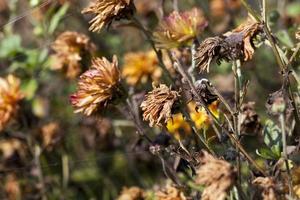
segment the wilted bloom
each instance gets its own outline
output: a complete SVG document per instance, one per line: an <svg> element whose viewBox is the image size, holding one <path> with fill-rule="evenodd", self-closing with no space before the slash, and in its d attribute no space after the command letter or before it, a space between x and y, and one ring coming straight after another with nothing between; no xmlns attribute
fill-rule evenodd
<svg viewBox="0 0 300 200"><path fill-rule="evenodd" d="M131 188L124 187L122 190L121 194L120 195L117 199L118 200L142 200L146 199L145 194L145 193L141 188L135 187L129 187Z"/></svg>
<svg viewBox="0 0 300 200"><path fill-rule="evenodd" d="M143 118L145 121L149 121L151 127L155 125L155 124L160 126L166 123L172 116L172 110L174 107L175 102L178 100L179 94L177 91L174 91L169 88L166 85L162 84L158 87L154 87L154 89L146 95L145 99L142 103L141 106L143 113Z"/></svg>
<svg viewBox="0 0 300 200"><path fill-rule="evenodd" d="M249 102L241 105L241 114L240 118L241 124L241 134L252 135L257 135L261 129L262 127L258 114L256 113L254 108L255 102Z"/></svg>
<svg viewBox="0 0 300 200"><path fill-rule="evenodd" d="M157 200L185 200L187 199L182 191L179 190L181 189L178 189L168 184L166 187L161 189L160 191L156 192L155 196Z"/></svg>
<svg viewBox="0 0 300 200"><path fill-rule="evenodd" d="M237 60L246 61L252 59L254 52L254 46L253 42L257 35L262 32L262 24L254 21L253 19L249 18L247 21L235 29L220 36L213 37L205 39L200 45L197 50L197 54L195 58L197 65L200 69L200 73L206 70L209 71L210 62L215 59L218 65L222 60L229 61L233 61Z"/></svg>
<svg viewBox="0 0 300 200"><path fill-rule="evenodd" d="M201 33L208 24L203 15L202 11L196 8L191 9L193 10L183 12L173 11L170 15L163 19L156 30L153 35L155 41L158 48L165 48L169 49L178 47L184 44L191 42L197 35Z"/></svg>
<svg viewBox="0 0 300 200"><path fill-rule="evenodd" d="M274 179L270 177L257 177L252 183L259 186L259 187L263 189L262 194L262 196L263 200L277 200L278 195L276 193L276 189L275 191L276 185Z"/></svg>
<svg viewBox="0 0 300 200"><path fill-rule="evenodd" d="M176 139L179 140L184 136L190 134L192 130L188 122L186 121L181 113L176 113L178 114L173 115L171 119L168 120L166 127L169 133L173 134Z"/></svg>
<svg viewBox="0 0 300 200"><path fill-rule="evenodd" d="M54 122L50 122L52 123L45 124L41 129L41 135L43 146L49 149L51 149L60 139L62 135L61 132L60 128L58 123Z"/></svg>
<svg viewBox="0 0 300 200"><path fill-rule="evenodd" d="M227 13L228 15L228 11L233 11L238 9L239 7L240 9L241 4L240 0L211 0L210 3L210 10L212 15L216 17L224 17Z"/></svg>
<svg viewBox="0 0 300 200"><path fill-rule="evenodd" d="M205 188L202 194L201 200L224 200L226 197L228 192L234 184L236 179L236 171L234 167L229 163L223 160L217 159L205 151L202 152L197 159L199 161L200 165L196 172L197 176L195 182L198 184L205 185Z"/></svg>
<svg viewBox="0 0 300 200"><path fill-rule="evenodd" d="M154 51L149 51L147 52L127 53L124 58L124 66L122 71L122 75L126 78L127 83L131 85L135 85L139 83L146 83L147 81L151 79L154 81L158 81L161 76L162 72L161 68L159 67L159 63L156 55Z"/></svg>
<svg viewBox="0 0 300 200"><path fill-rule="evenodd" d="M92 65L90 69L81 75L78 85L78 90L75 94L71 95L71 102L74 108L76 113L81 112L88 116L106 106L110 102L119 96L120 92L120 73L118 67L118 63L117 58L115 55L112 62L110 62L105 58L96 58L92 60Z"/></svg>
<svg viewBox="0 0 300 200"><path fill-rule="evenodd" d="M90 57L96 49L95 45L94 45L86 35L76 32L66 31L59 35L55 41L52 45L52 49L55 51L55 55L53 56L53 60L52 69L57 70L61 70L65 73L67 78L74 78L78 76L81 72L82 68L83 60L86 56Z"/></svg>
<svg viewBox="0 0 300 200"><path fill-rule="evenodd" d="M100 31L105 25L110 25L113 21L114 20L119 20L125 18L127 18L132 15L134 10L134 6L132 0L95 0L90 6L84 9L83 9L82 13L85 14L90 14L94 15L94 17L90 22L91 25L89 29L90 30L94 32Z"/></svg>
<svg viewBox="0 0 300 200"><path fill-rule="evenodd" d="M9 122L16 114L19 107L18 105L20 101L24 97L20 90L20 80L14 76L13 75L9 75L5 78L0 78L0 131L2 131Z"/></svg>

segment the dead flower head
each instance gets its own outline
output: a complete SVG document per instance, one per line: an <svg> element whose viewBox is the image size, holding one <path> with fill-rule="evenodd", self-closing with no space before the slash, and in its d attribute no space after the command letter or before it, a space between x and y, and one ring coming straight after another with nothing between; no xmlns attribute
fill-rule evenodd
<svg viewBox="0 0 300 200"><path fill-rule="evenodd" d="M82 63L81 63L85 56L91 56L96 49L95 45L94 45L86 35L76 32L66 31L59 35L55 41L52 45L52 48L55 52L55 56L54 54L53 59L52 70L61 70L65 73L67 78L74 78L78 76L81 72L82 68Z"/></svg>
<svg viewBox="0 0 300 200"><path fill-rule="evenodd" d="M275 181L270 177L257 177L252 183L259 186L259 187L263 189L262 196L263 200L276 200L278 195L276 193L276 189L275 191L276 186Z"/></svg>
<svg viewBox="0 0 300 200"><path fill-rule="evenodd" d="M205 151L202 151L198 158L200 165L196 172L197 174L196 180L195 180L197 184L201 184L206 186L202 194L202 198L200 199L207 200L224 200L226 197L228 192L235 183L236 175L236 171L233 166L229 163L223 160L217 159Z"/></svg>
<svg viewBox="0 0 300 200"><path fill-rule="evenodd" d="M124 66L122 72L122 76L126 78L127 83L131 85L135 85L139 83L146 83L150 78L154 81L158 81L161 76L162 72L161 68L159 66L158 60L154 51L149 51L147 52L127 53L124 58Z"/></svg>
<svg viewBox="0 0 300 200"><path fill-rule="evenodd" d="M208 23L205 19L203 15L202 11L196 8L191 9L193 10L182 12L174 11L168 16L161 21L153 35L155 41L158 48L164 48L169 49L178 47L182 45L190 42L199 34L204 30Z"/></svg>
<svg viewBox="0 0 300 200"><path fill-rule="evenodd" d="M145 121L149 121L151 127L155 125L155 124L160 126L167 123L167 122L172 116L172 109L179 96L179 92L173 91L165 85L163 84L162 84L158 87L154 87L154 89L146 95L145 99L142 103L141 106L143 113L143 118Z"/></svg>
<svg viewBox="0 0 300 200"><path fill-rule="evenodd" d="M157 200L185 200L187 199L184 194L183 192L178 189L174 187L169 184L166 187L161 190L157 192L156 192L155 196Z"/></svg>
<svg viewBox="0 0 300 200"><path fill-rule="evenodd" d="M284 113L288 115L291 113L292 113L293 109L292 103L291 101L283 89L281 89L269 95L268 99L266 103L266 107L268 111L269 114L274 115L276 116L282 114L280 113Z"/></svg>
<svg viewBox="0 0 300 200"><path fill-rule="evenodd" d="M49 123L44 125L41 129L41 135L43 146L50 150L51 150L54 145L59 141L62 135L59 124L55 122L51 122Z"/></svg>
<svg viewBox="0 0 300 200"><path fill-rule="evenodd" d="M145 196L145 192L141 189L137 187L129 187L131 188L124 187L122 190L121 194L120 195L117 199L118 200L142 200L146 199Z"/></svg>
<svg viewBox="0 0 300 200"><path fill-rule="evenodd" d="M247 61L253 58L254 50L254 46L253 42L256 37L262 30L262 25L250 18L247 21L235 29L220 36L208 38L203 41L198 48L196 57L195 58L198 67L200 68L200 72L207 70L208 72L211 61L215 59L218 65L222 60L229 61L233 61L238 60Z"/></svg>
<svg viewBox="0 0 300 200"><path fill-rule="evenodd" d="M262 127L259 116L255 111L254 106L255 106L255 102L250 102L243 104L241 107L241 132L242 134L251 135L257 135L261 129Z"/></svg>
<svg viewBox="0 0 300 200"><path fill-rule="evenodd" d="M115 98L119 97L120 93L120 89L119 85L120 81L120 73L118 67L118 63L117 58L115 55L112 62L110 62L105 58L96 58L92 60L92 65L90 69L81 75L78 84L78 90L75 94L71 95L70 99L72 104L75 109L75 113L81 112L88 116L104 107Z"/></svg>
<svg viewBox="0 0 300 200"><path fill-rule="evenodd" d="M133 14L134 8L133 1L131 0L95 0L90 6L84 9L83 9L82 13L85 14L90 14L94 15L94 17L90 22L90 26L89 30L95 32L99 32L104 26L109 25L115 20L119 20L125 18L127 18Z"/></svg>
<svg viewBox="0 0 300 200"><path fill-rule="evenodd" d="M20 90L20 80L14 76L13 75L9 75L5 78L0 78L0 131L2 131L9 122L16 114L19 107L18 104L23 97L24 97Z"/></svg>

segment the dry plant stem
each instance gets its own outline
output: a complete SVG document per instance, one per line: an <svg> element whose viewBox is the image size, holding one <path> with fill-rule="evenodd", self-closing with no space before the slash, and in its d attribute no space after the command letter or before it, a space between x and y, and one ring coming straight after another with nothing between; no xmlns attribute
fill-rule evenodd
<svg viewBox="0 0 300 200"><path fill-rule="evenodd" d="M155 44L153 40L152 39L151 33L147 30L145 28L141 22L135 17L132 18L133 21L137 26L144 34L148 41L150 42L151 46L155 52L157 56L159 63L159 64L163 71L167 82L171 84L175 85L173 80L163 61L162 54L162 52L155 47Z"/></svg>
<svg viewBox="0 0 300 200"><path fill-rule="evenodd" d="M282 149L283 154L282 156L284 160L286 168L288 175L288 183L289 189L289 193L291 196L293 192L292 178L290 170L288 161L287 148L285 125L285 120L284 113L281 113L279 117L280 125L281 125L282 135L282 139L283 151Z"/></svg>
<svg viewBox="0 0 300 200"><path fill-rule="evenodd" d="M41 149L40 146L36 145L34 147L34 163L36 168L37 166L37 174L39 181L40 186L41 184L41 192L42 198L40 199L44 200L47 200L47 196L45 195L46 193L45 189L44 178L41 165L40 160L41 153Z"/></svg>
<svg viewBox="0 0 300 200"><path fill-rule="evenodd" d="M184 70L181 65L178 59L174 58L175 61L174 66L186 81L187 81L190 88L193 93L196 97L198 102L195 103L199 103L206 111L209 116L220 128L224 128L220 121L218 120L208 108L205 104L202 98L197 92L195 87L190 79L188 75ZM230 138L237 147L241 152L247 159L259 172L265 176L267 176L267 175L258 165L251 157L239 142L236 138L229 133L227 129L224 129L225 132Z"/></svg>
<svg viewBox="0 0 300 200"><path fill-rule="evenodd" d="M233 116L234 122L235 137L238 139L240 135L240 105L241 87L241 79L240 62L236 61L234 61L233 64L233 68L235 88L235 112ZM239 183L241 183L241 162L239 154L239 150L240 149L236 148L238 155L236 159L237 165L237 170Z"/></svg>

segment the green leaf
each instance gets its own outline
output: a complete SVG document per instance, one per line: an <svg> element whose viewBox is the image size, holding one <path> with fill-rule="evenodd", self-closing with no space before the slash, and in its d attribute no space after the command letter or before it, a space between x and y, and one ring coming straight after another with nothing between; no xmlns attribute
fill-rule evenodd
<svg viewBox="0 0 300 200"><path fill-rule="evenodd" d="M21 37L18 35L12 35L5 37L0 43L0 58L5 58L16 55L18 52L22 50L21 43Z"/></svg>
<svg viewBox="0 0 300 200"><path fill-rule="evenodd" d="M265 126L263 130L264 142L271 150L276 156L280 157L281 153L282 145L282 136L281 129L271 120L267 120L265 124Z"/></svg>
<svg viewBox="0 0 300 200"><path fill-rule="evenodd" d="M287 14L290 16L295 17L299 15L300 13L300 2L295 2L290 4L289 4L286 9Z"/></svg>
<svg viewBox="0 0 300 200"><path fill-rule="evenodd" d="M287 31L285 30L280 30L282 31L278 31L276 34L277 38L285 45L290 48L293 48L294 45L293 42L290 37Z"/></svg>
<svg viewBox="0 0 300 200"><path fill-rule="evenodd" d="M59 23L66 13L69 7L69 4L65 3L67 4L64 4L52 18L51 18L49 27L48 32L49 34L53 34L57 27L58 27Z"/></svg>
<svg viewBox="0 0 300 200"><path fill-rule="evenodd" d="M36 91L38 88L38 84L36 80L35 79L31 79L28 81L24 81L22 84L21 88L23 92L24 93L27 100L31 100L34 96L36 92Z"/></svg>
<svg viewBox="0 0 300 200"><path fill-rule="evenodd" d="M270 150L272 149L265 148L261 148L256 150L256 154L265 159L274 160L276 160L280 158L281 157L279 157Z"/></svg>

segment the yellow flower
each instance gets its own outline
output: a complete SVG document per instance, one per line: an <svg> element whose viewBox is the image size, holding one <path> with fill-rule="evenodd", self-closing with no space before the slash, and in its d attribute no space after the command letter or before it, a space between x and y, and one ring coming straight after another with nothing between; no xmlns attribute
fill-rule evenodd
<svg viewBox="0 0 300 200"><path fill-rule="evenodd" d="M20 88L20 80L14 76L13 75L9 75L5 78L0 78L0 131L2 131L9 122L15 115L16 114L19 107L18 103L25 96L21 93Z"/></svg>
<svg viewBox="0 0 300 200"><path fill-rule="evenodd" d="M124 65L122 73L123 77L125 77L128 84L133 85L135 85L139 83L146 83L150 78L154 81L158 81L161 76L162 72L161 69L158 64L158 60L154 51L149 51L147 52L127 53L124 58Z"/></svg>
<svg viewBox="0 0 300 200"><path fill-rule="evenodd" d="M183 135L186 135L191 133L191 128L188 122L186 122L181 113L179 113L174 115L173 115L171 119L169 119L166 126L169 133L173 134L176 139L179 140L180 140Z"/></svg>
<svg viewBox="0 0 300 200"><path fill-rule="evenodd" d="M155 41L158 48L167 48L165 49L175 48L190 42L199 34L201 33L208 24L203 15L202 11L194 7L192 10L179 13L180 12L174 11L161 22L156 30L153 35Z"/></svg>
<svg viewBox="0 0 300 200"><path fill-rule="evenodd" d="M53 58L52 70L61 70L65 73L67 78L74 78L78 76L81 72L82 68L81 63L85 54L91 56L96 49L95 45L94 45L86 35L80 33L67 31L59 35L55 41L52 45L52 49L55 51L55 55L51 58Z"/></svg>
<svg viewBox="0 0 300 200"><path fill-rule="evenodd" d="M75 109L75 113L81 112L88 116L95 112L104 107L116 97L119 97L120 87L120 73L119 73L117 57L115 55L112 62L110 62L105 58L95 58L92 62L92 67L87 71L81 75L78 85L78 91L70 97L71 102Z"/></svg>
<svg viewBox="0 0 300 200"><path fill-rule="evenodd" d="M84 14L93 14L95 17L90 21L91 27L90 25L90 30L94 32L100 31L105 25L109 25L111 24L113 20L118 20L123 18L127 18L131 15L133 14L134 7L132 1L133 0L95 0L89 7L85 8L82 12Z"/></svg>

